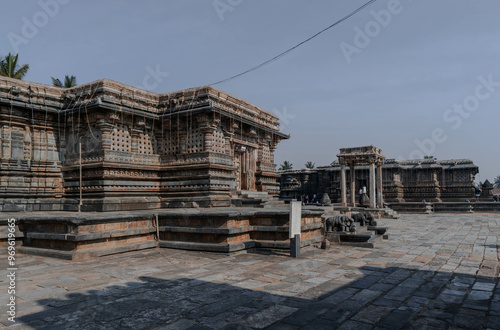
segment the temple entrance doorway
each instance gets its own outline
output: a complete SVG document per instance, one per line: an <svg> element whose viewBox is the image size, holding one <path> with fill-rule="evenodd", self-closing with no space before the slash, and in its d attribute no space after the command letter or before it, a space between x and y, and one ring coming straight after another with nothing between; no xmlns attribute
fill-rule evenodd
<svg viewBox="0 0 500 330"><path fill-rule="evenodd" d="M238 146L235 151L235 165L238 169L237 171L236 186L237 190L255 190L255 177L256 163L255 150L244 146Z"/></svg>

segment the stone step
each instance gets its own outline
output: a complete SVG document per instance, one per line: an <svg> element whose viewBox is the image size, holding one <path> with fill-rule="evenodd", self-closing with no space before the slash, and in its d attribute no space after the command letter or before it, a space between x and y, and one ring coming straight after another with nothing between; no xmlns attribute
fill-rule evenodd
<svg viewBox="0 0 500 330"><path fill-rule="evenodd" d="M400 217L400 215L395 211L389 208L384 208L381 213L382 217L386 218L395 219L399 219Z"/></svg>
<svg viewBox="0 0 500 330"><path fill-rule="evenodd" d="M236 207L263 207L263 205L269 202L273 198L267 192L249 191L244 190L242 191L237 191L237 195L231 196L231 204Z"/></svg>
<svg viewBox="0 0 500 330"><path fill-rule="evenodd" d="M277 201L271 200L261 206L264 208L289 208L289 205L288 205L281 201Z"/></svg>
<svg viewBox="0 0 500 330"><path fill-rule="evenodd" d="M347 241L343 240L339 243L342 245L345 245L359 247L370 248L374 248L376 244L377 243L382 241L388 238L387 235L369 235L369 238L365 241ZM358 236L362 236L364 235L360 235Z"/></svg>
<svg viewBox="0 0 500 330"><path fill-rule="evenodd" d="M346 245L359 247L374 248L376 243L388 239L387 231L387 227L367 226L357 226L355 232L350 233L344 232L330 232L326 233L325 239L329 241L334 244Z"/></svg>
<svg viewBox="0 0 500 330"><path fill-rule="evenodd" d="M269 194L267 192L251 191L244 190L242 191L238 191L237 194L239 196L250 198L269 198Z"/></svg>
<svg viewBox="0 0 500 330"><path fill-rule="evenodd" d="M264 203L266 202L266 200L249 198L235 198L231 200L231 202L232 206L241 207L250 207L259 206Z"/></svg>

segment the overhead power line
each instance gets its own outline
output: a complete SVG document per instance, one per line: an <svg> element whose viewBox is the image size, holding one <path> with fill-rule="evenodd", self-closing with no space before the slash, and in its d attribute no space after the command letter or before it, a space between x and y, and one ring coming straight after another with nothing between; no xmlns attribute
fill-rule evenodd
<svg viewBox="0 0 500 330"><path fill-rule="evenodd" d="M373 3L378 0L371 0L366 3L340 19L334 23L310 37L294 46L290 48L276 56L266 61L243 72L213 83L209 84L211 86L223 83L231 80L261 68L268 64L272 63L295 49L313 39L330 29L346 20Z"/></svg>

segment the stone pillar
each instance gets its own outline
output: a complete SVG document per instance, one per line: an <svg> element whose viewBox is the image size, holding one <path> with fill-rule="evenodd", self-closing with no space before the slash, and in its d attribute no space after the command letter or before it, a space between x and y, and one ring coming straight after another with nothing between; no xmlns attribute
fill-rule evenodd
<svg viewBox="0 0 500 330"><path fill-rule="evenodd" d="M347 190L346 183L346 167L345 165L341 165L341 206L347 206L346 193L346 188Z"/></svg>
<svg viewBox="0 0 500 330"><path fill-rule="evenodd" d="M214 128L210 126L205 126L204 128L203 126L201 131L202 131L204 138L204 150L205 152L210 151L212 151L212 142L214 130Z"/></svg>
<svg viewBox="0 0 500 330"><path fill-rule="evenodd" d="M229 132L225 132L224 136L225 144L225 151L224 151L226 155L233 155L233 151L232 144L231 142L233 133Z"/></svg>
<svg viewBox="0 0 500 330"><path fill-rule="evenodd" d="M274 165L274 153L277 148L277 143L279 142L271 142L271 143L269 147L270 151L270 164Z"/></svg>
<svg viewBox="0 0 500 330"><path fill-rule="evenodd" d="M384 207L383 204L383 185L382 168L382 164L378 164L377 167L377 203L379 208L381 209Z"/></svg>
<svg viewBox="0 0 500 330"><path fill-rule="evenodd" d="M370 208L375 208L376 206L376 182L375 167L375 163L371 162L369 165L369 190L370 204Z"/></svg>
<svg viewBox="0 0 500 330"><path fill-rule="evenodd" d="M350 192L350 200L351 198L350 206L355 207L356 193L355 189L356 185L355 174L355 163L351 163L350 166L350 185L351 183Z"/></svg>
<svg viewBox="0 0 500 330"><path fill-rule="evenodd" d="M112 142L111 138L113 127L113 126L108 120L104 119L99 119L97 122L97 126L98 126L101 132L101 141L102 150L111 150L112 146Z"/></svg>
<svg viewBox="0 0 500 330"><path fill-rule="evenodd" d="M3 145L4 141L3 132L3 128L4 127L0 126L0 158L3 158Z"/></svg>

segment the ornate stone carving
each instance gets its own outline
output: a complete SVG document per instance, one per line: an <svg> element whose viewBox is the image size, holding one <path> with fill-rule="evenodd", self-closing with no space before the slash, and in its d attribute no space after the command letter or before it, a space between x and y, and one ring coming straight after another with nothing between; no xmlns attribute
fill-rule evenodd
<svg viewBox="0 0 500 330"><path fill-rule="evenodd" d="M0 161L17 166L16 178L1 198L20 192L25 199L38 198L41 190L28 188L43 184L45 191L72 199L79 197L78 191L82 188L84 200L95 200L97 210L111 195L143 201L132 205L117 205L125 208L160 207L149 201L161 198L165 201L171 200L195 201L204 205L230 206L230 194L235 194L239 183L245 181L245 189L259 190L277 193L278 187L273 159L274 148L286 135L279 132L277 117L242 100L210 87L203 87L160 95L140 90L106 79L68 89L63 89L20 81L13 83L19 85L15 107L8 99L14 97L10 92L13 82L0 77L0 94L7 95L7 103L0 104ZM79 141L82 145L81 156L83 183L81 188L79 181L80 156ZM239 159L234 152L237 147L245 149L243 158ZM2 168L0 178L11 176ZM15 120L9 117L11 113L15 115Z"/></svg>
<svg viewBox="0 0 500 330"><path fill-rule="evenodd" d="M339 232L354 232L356 231L353 218L350 217L345 215L337 215L329 217L325 220L325 231L328 232L338 231Z"/></svg>

